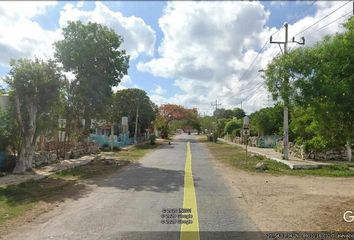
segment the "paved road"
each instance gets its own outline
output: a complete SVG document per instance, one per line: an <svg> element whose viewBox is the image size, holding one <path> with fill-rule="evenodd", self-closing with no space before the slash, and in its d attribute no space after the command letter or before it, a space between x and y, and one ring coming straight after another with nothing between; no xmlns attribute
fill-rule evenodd
<svg viewBox="0 0 354 240"><path fill-rule="evenodd" d="M203 145L195 141L195 136L179 135L174 140L171 145L165 145L146 156L139 163L131 165L103 180L97 183L97 187L91 193L76 200L68 202L60 210L45 214L33 222L21 227L17 232L6 237L6 239L24 239L28 240L55 239L125 239L129 240L142 239L177 239L181 240L218 239L255 239L254 235L248 236L242 231L257 231L255 225L239 207L237 203L241 196L236 192L231 192L224 183L220 173L214 166L213 161ZM162 220L166 221L166 215L175 216L177 220L184 220L183 224L170 224L162 223ZM172 213L179 210L187 211L181 215ZM188 164L192 164L189 174ZM161 214L165 214L162 219Z"/></svg>

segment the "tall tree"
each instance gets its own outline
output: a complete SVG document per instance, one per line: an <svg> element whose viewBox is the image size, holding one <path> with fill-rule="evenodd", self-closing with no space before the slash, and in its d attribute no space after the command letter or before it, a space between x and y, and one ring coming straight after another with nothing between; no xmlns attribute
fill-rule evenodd
<svg viewBox="0 0 354 240"><path fill-rule="evenodd" d="M251 129L257 132L259 136L266 135L280 134L282 127L282 107L279 103L274 106L261 109L251 114L250 113Z"/></svg>
<svg viewBox="0 0 354 240"><path fill-rule="evenodd" d="M10 62L11 69L9 74L5 80L10 88L10 92L13 97L16 111L16 116L21 132L22 142L20 151L14 171L16 173L23 172L32 167L32 159L37 138L40 129L39 127L51 110L59 96L61 84L63 78L58 68L53 61L45 62L37 59L33 61L26 59L22 59Z"/></svg>
<svg viewBox="0 0 354 240"><path fill-rule="evenodd" d="M123 38L107 27L96 23L83 24L81 21L75 22L68 22L68 24L63 30L63 35L64 39L54 43L56 60L63 64L64 70L72 72L76 78L72 83L76 108L79 110L78 115L85 120L85 129L88 130L90 126L90 122L91 118L102 119L107 114L106 110L112 103L112 87L118 85L123 76L127 74L129 58L125 51L121 49Z"/></svg>
<svg viewBox="0 0 354 240"><path fill-rule="evenodd" d="M157 107L150 99L145 91L140 89L134 88L118 90L114 95L113 108L112 107L111 117L114 122L120 122L122 117L124 116L128 117L129 123L129 129L131 133L134 133L135 124L136 120L137 108L139 107L138 127L143 131L150 127L151 123L154 119L157 111Z"/></svg>
<svg viewBox="0 0 354 240"><path fill-rule="evenodd" d="M268 89L272 92L274 96L287 94L290 100L306 109L310 107L317 125L317 139L323 139L323 148L338 146L346 144L348 148L348 155L350 159L350 148L353 143L354 135L354 100L352 93L354 86L354 53L352 49L354 49L354 19L353 17L344 24L346 31L342 33L325 37L324 40L311 47L298 49L286 55L280 56L273 61L268 67L266 71L266 78ZM279 80L285 74L291 81L289 89L283 89Z"/></svg>
<svg viewBox="0 0 354 240"><path fill-rule="evenodd" d="M232 111L232 113L233 111L232 116L237 118L238 119L244 119L242 118L246 116L246 115L243 109L239 108L234 108Z"/></svg>
<svg viewBox="0 0 354 240"><path fill-rule="evenodd" d="M157 119L155 123L156 128L161 131L162 137L167 137L170 129L170 124L173 120L175 127L181 128L185 130L195 129L200 131L200 123L198 117L198 113L197 109L187 109L180 105L174 104L165 104L160 106Z"/></svg>

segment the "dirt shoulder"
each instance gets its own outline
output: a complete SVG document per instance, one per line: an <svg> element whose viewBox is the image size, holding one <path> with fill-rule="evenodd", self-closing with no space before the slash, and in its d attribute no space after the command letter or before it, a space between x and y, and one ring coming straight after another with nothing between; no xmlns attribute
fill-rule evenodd
<svg viewBox="0 0 354 240"><path fill-rule="evenodd" d="M229 187L235 191L241 191L243 196L245 209L249 215L262 231L353 231L354 223L348 223L343 220L343 215L345 211L350 210L354 211L354 178L342 178L307 176L286 176L288 175L277 176L266 173L253 173L241 170L225 162L213 159L215 166L223 176Z"/></svg>

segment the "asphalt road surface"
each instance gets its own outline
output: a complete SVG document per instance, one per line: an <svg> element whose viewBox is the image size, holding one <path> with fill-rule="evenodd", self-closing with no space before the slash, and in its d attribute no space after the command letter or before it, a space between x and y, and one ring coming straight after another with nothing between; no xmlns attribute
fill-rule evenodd
<svg viewBox="0 0 354 240"><path fill-rule="evenodd" d="M257 231L256 227L244 211L237 205L241 194L230 190L223 181L221 174L214 166L214 162L203 144L196 142L196 136L183 134L176 137L170 145L164 145L146 156L138 163L130 165L105 179L100 180L92 192L80 198L66 203L58 210L44 214L32 222L20 227L15 233L8 235L5 239L24 239L28 240L55 239L84 239L88 240L97 239L125 239L129 240L144 239L192 240L217 239L256 239L255 234L249 231Z"/></svg>

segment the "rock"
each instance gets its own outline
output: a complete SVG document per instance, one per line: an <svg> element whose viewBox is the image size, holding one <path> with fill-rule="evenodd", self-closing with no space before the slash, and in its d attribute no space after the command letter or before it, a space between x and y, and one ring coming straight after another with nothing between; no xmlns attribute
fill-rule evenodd
<svg viewBox="0 0 354 240"><path fill-rule="evenodd" d="M259 162L257 163L255 168L258 170L262 170L263 171L268 169L267 165L263 162Z"/></svg>

